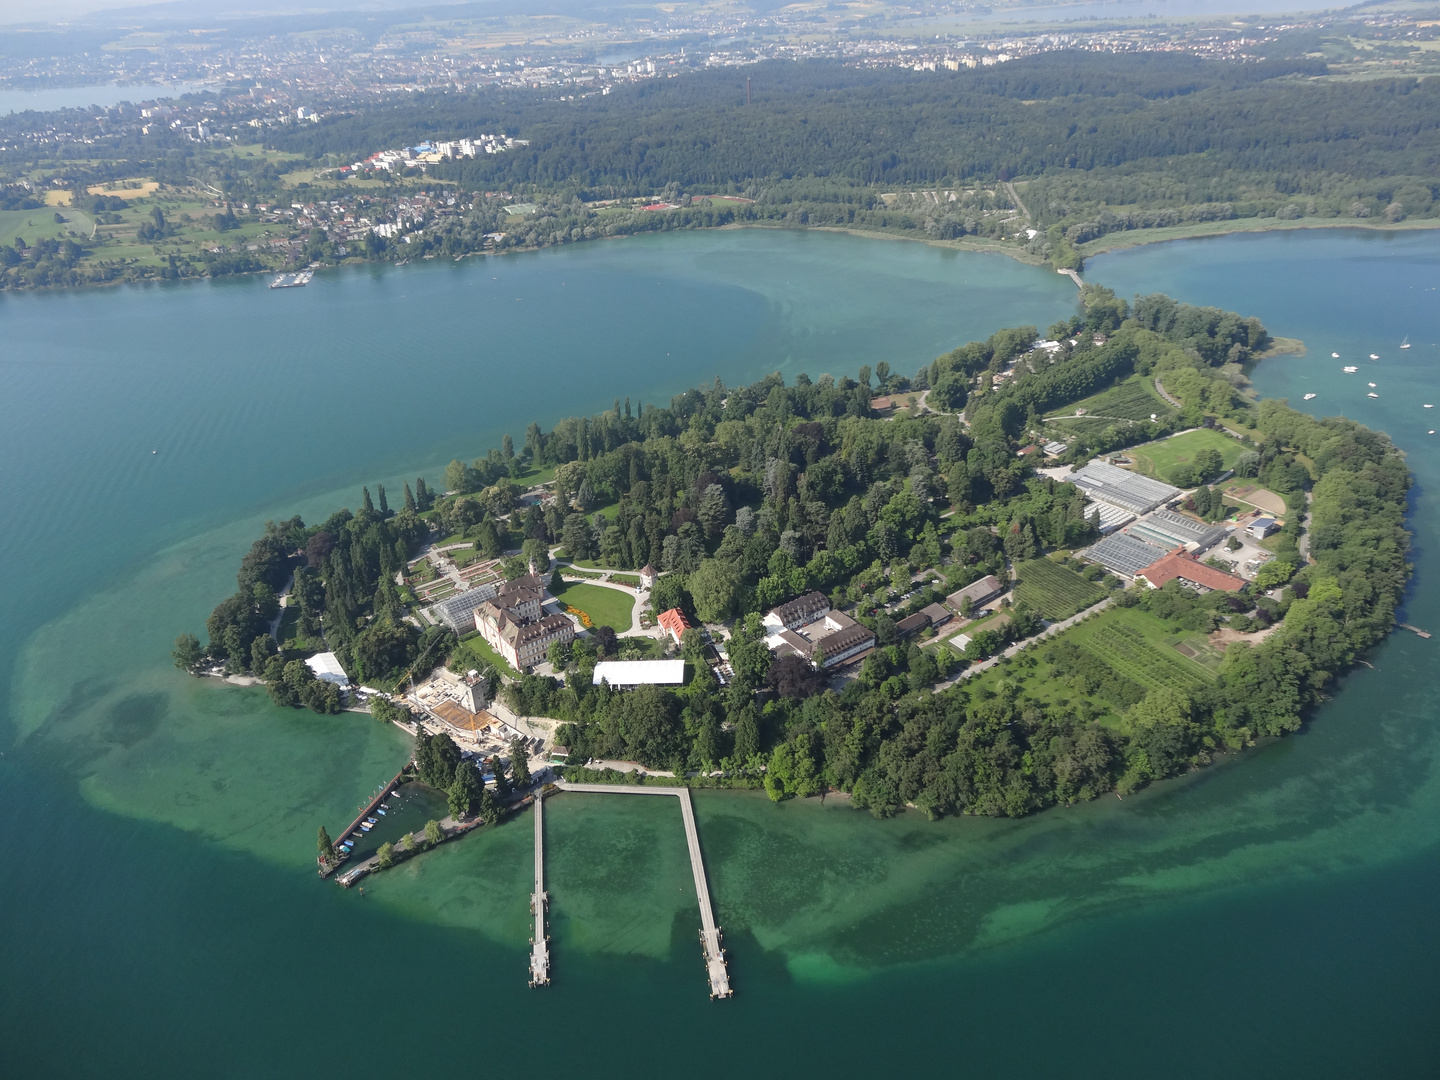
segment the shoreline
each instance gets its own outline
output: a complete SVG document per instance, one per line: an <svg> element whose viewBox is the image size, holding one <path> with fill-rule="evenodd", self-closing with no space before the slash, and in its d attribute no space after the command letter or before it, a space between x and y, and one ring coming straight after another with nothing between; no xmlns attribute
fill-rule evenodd
<svg viewBox="0 0 1440 1080"><path fill-rule="evenodd" d="M1095 256L1150 244L1237 234L1317 229L1353 229L1380 232L1401 232L1440 229L1440 219L1420 219L1413 221L1390 223L1369 222L1365 219L1301 219L1290 221L1266 218L1245 218L1219 222L1208 222L1154 229L1128 230L1109 234L1080 246L1081 255L1087 260Z"/></svg>
<svg viewBox="0 0 1440 1080"><path fill-rule="evenodd" d="M1237 234L1310 229L1353 229L1380 232L1404 232L1440 229L1440 218L1391 223L1372 223L1362 219L1301 219L1294 221L1248 218L1153 229L1129 230L1113 233L1078 247L1084 259L1146 245ZM492 257L538 252L554 248L677 232L701 232L752 229L843 234L859 238L915 243L950 251L1002 255L1024 265L1051 267L1050 261L1000 241L963 239L947 240L843 226L818 226L757 222L736 222L707 228L654 230L540 246L466 252L450 259L457 264L475 256ZM0 294L49 292L141 284L164 284L170 281L219 281L298 272L268 268L220 275L199 274L172 279L144 277L0 290ZM314 272L365 266L397 266L413 260L349 259L336 263L307 268ZM440 257L432 254L416 261L438 261Z"/></svg>

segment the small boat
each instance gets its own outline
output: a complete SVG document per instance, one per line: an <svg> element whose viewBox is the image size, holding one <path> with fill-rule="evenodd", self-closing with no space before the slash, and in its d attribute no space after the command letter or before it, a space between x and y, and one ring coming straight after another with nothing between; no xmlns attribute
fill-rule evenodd
<svg viewBox="0 0 1440 1080"><path fill-rule="evenodd" d="M386 810L382 809L379 809L378 812L381 815L386 815Z"/></svg>
<svg viewBox="0 0 1440 1080"><path fill-rule="evenodd" d="M1408 341L1408 335L1402 342L1398 347L1402 350L1407 350L1412 347Z"/></svg>
<svg viewBox="0 0 1440 1080"><path fill-rule="evenodd" d="M373 825L378 823L378 819L372 816L367 818L367 822ZM1371 384L1372 386L1375 384Z"/></svg>
<svg viewBox="0 0 1440 1080"><path fill-rule="evenodd" d="M1377 384L1373 382L1369 382L1367 385L1372 389L1377 387Z"/></svg>
<svg viewBox="0 0 1440 1080"><path fill-rule="evenodd" d="M1428 434L1432 435L1436 433L1435 430L1432 429L1428 431Z"/></svg>
<svg viewBox="0 0 1440 1080"><path fill-rule="evenodd" d="M1332 358L1339 358L1340 354L1337 352L1332 352Z"/></svg>
<svg viewBox="0 0 1440 1080"><path fill-rule="evenodd" d="M1366 396L1373 399L1378 398L1378 394L1371 392Z"/></svg>
<svg viewBox="0 0 1440 1080"><path fill-rule="evenodd" d="M1379 353L1378 355L1373 353L1368 356L1372 360L1376 360L1380 359Z"/></svg>
<svg viewBox="0 0 1440 1080"><path fill-rule="evenodd" d="M1355 366L1347 366L1342 369L1345 373L1356 373L1359 369Z"/></svg>
<svg viewBox="0 0 1440 1080"><path fill-rule="evenodd" d="M1307 400L1306 401L1314 399L1317 395L1314 393L1308 393L1303 396L1303 400Z"/></svg>

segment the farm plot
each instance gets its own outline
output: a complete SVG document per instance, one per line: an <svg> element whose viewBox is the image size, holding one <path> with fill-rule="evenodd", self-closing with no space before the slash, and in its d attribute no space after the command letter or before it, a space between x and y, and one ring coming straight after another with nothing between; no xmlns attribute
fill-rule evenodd
<svg viewBox="0 0 1440 1080"><path fill-rule="evenodd" d="M1201 689L1217 677L1202 636L1169 632L1159 620L1133 609L1120 609L1106 612L1099 618L1082 623L1064 636L1121 676L1147 689L1167 686L1188 694ZM1189 655L1176 649L1176 645L1184 645Z"/></svg>
<svg viewBox="0 0 1440 1080"><path fill-rule="evenodd" d="M1162 418L1175 415L1175 409L1160 398L1147 377L1136 375L1116 386L1051 412L1055 416L1072 416L1078 409L1083 409L1087 415L1100 418L1142 421L1147 420L1154 414Z"/></svg>
<svg viewBox="0 0 1440 1080"><path fill-rule="evenodd" d="M1064 566L1050 559L1040 559L1020 564L1016 569L1016 599L1049 620L1056 621L1063 620L1096 603L1106 595L1106 590Z"/></svg>

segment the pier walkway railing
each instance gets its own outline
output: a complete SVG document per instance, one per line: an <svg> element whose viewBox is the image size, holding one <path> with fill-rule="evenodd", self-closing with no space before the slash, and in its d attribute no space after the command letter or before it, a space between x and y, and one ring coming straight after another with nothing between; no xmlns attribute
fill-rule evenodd
<svg viewBox="0 0 1440 1080"><path fill-rule="evenodd" d="M574 783L556 780L556 787L565 792L673 796L680 800L685 832L702 924L700 934L712 999L730 997L733 992L729 983L721 929L716 925L696 827L690 790L684 786L674 788ZM540 853L537 839L537 892L540 892L538 861Z"/></svg>
<svg viewBox="0 0 1440 1080"><path fill-rule="evenodd" d="M544 798L537 792L534 802L534 888L531 898L531 908L534 921L530 965L530 983L532 987L549 984L548 938L546 934L545 915L548 899L544 886L543 815Z"/></svg>

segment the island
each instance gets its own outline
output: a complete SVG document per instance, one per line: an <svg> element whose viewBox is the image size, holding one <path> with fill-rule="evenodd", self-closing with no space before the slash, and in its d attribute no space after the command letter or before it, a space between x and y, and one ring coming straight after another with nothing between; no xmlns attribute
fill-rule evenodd
<svg viewBox="0 0 1440 1080"><path fill-rule="evenodd" d="M263 681L277 705L334 713L347 705L415 735L415 760L393 784L420 783L447 798L452 817L428 839L503 815L506 806L555 775L569 782L763 788L775 801L835 793L881 817L903 811L1014 817L1144 787L1297 730L1342 674L1391 630L1410 573L1405 515L1410 473L1390 439L1347 418L1317 418L1251 394L1245 370L1275 345L1260 320L1152 294L1129 303L1101 285L1085 285L1080 313L1045 330L1016 326L952 350L907 377L880 362L853 377L772 375L746 387L695 387L662 406L617 400L607 412L529 427L469 462L451 461L442 486L407 482L395 508L383 487L320 523L271 522L240 563L237 591L209 616L206 645L190 633L176 641L176 664L194 673Z"/></svg>

